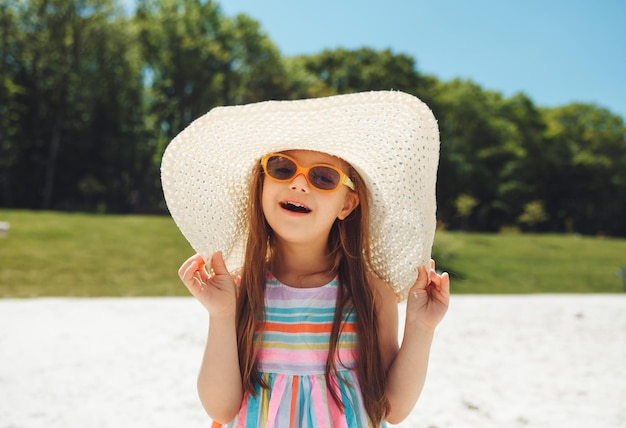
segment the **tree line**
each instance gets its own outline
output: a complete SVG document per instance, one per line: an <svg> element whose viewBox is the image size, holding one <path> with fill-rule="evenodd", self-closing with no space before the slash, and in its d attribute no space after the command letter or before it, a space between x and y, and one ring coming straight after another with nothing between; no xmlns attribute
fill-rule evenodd
<svg viewBox="0 0 626 428"><path fill-rule="evenodd" d="M509 98L466 80L441 81L435 76L419 73L415 58L383 49L328 50L312 55L284 57L255 20L244 14L226 17L215 0L139 0L130 16L113 0L0 0L0 207L114 213L165 212L159 179L160 158L168 142L193 120L217 105L231 105L271 99L294 99L371 90L392 89L413 93L428 104L438 118L441 135L441 156L438 183L438 218L443 228L494 232L506 228L540 231L626 236L626 127L623 118L595 104L571 104L553 108L540 108L522 92Z"/></svg>

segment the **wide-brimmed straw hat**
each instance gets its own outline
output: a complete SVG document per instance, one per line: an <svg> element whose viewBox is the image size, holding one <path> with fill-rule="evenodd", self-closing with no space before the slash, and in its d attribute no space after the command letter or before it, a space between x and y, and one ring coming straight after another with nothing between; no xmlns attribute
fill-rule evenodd
<svg viewBox="0 0 626 428"><path fill-rule="evenodd" d="M162 159L161 176L165 199L173 219L195 251L208 260L213 252L221 250L231 271L241 266L245 242L248 234L247 213L249 185L263 154L288 150L307 150L323 152L339 157L353 166L363 179L372 197L370 226L372 267L394 290L400 299L406 298L409 289L416 280L418 265L429 266L436 223L436 179L439 156L439 134L436 120L428 106L414 96L396 91L376 91L311 99L287 101L268 101L245 105L215 108L189 125L168 146Z"/></svg>

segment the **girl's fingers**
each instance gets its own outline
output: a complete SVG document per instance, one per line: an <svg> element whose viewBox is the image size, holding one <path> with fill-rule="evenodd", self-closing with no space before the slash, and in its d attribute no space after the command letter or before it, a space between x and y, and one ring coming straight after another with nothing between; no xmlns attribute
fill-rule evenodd
<svg viewBox="0 0 626 428"><path fill-rule="evenodd" d="M198 264L194 261L188 268L184 273L183 282L189 285L193 285L195 280L202 282L202 271L198 269Z"/></svg>
<svg viewBox="0 0 626 428"><path fill-rule="evenodd" d="M430 282L434 284L438 289L440 289L442 281L442 277L439 275L437 273L434 269L431 269L430 274Z"/></svg>
<svg viewBox="0 0 626 428"><path fill-rule="evenodd" d="M178 271L178 275L181 280L184 278L184 275L189 266L193 261L191 258L182 263Z"/></svg>
<svg viewBox="0 0 626 428"><path fill-rule="evenodd" d="M444 273L441 275L437 275L437 279L430 282L434 285L434 289L439 296L444 300L447 300L449 297L450 284L449 277L448 273Z"/></svg>
<svg viewBox="0 0 626 428"><path fill-rule="evenodd" d="M211 265L213 272L217 275L229 275L227 268L224 261L222 252L218 251L213 254L211 258Z"/></svg>
<svg viewBox="0 0 626 428"><path fill-rule="evenodd" d="M203 262L198 268L197 273L201 282L207 282L210 278L210 276L205 267L205 265Z"/></svg>
<svg viewBox="0 0 626 428"><path fill-rule="evenodd" d="M445 296L449 296L450 292L450 280L449 275L446 271L441 275L442 281L442 292Z"/></svg>
<svg viewBox="0 0 626 428"><path fill-rule="evenodd" d="M183 278L184 272L188 269L191 264L195 262L200 266L200 263L203 263L202 257L198 254L195 254L187 259L181 266L178 271L178 274L181 279Z"/></svg>
<svg viewBox="0 0 626 428"><path fill-rule="evenodd" d="M428 279L428 275L425 268L421 265L418 269L418 277L413 287L417 287L419 289L425 289L427 286L429 281Z"/></svg>
<svg viewBox="0 0 626 428"><path fill-rule="evenodd" d="M188 287L194 287L196 280L200 286L207 281L209 277L206 271L204 261L201 255L196 254L185 261L179 269L178 274L182 282Z"/></svg>
<svg viewBox="0 0 626 428"><path fill-rule="evenodd" d="M179 271L179 277L185 282L191 279L198 266L196 261L192 261L188 264L183 265Z"/></svg>

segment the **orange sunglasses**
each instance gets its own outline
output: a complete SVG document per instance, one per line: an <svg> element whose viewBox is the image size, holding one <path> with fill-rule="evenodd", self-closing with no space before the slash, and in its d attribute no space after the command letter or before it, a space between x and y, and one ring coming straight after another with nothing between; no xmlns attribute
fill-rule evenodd
<svg viewBox="0 0 626 428"><path fill-rule="evenodd" d="M266 175L273 180L277 182L286 182L290 181L300 174L303 174L308 183L317 190L324 192L333 192L339 189L341 185L345 185L349 188L354 191L355 187L351 179L342 171L338 168L334 166L326 164L315 164L308 167L303 167L293 158L284 154L271 153L266 155L261 158L261 164Z"/></svg>

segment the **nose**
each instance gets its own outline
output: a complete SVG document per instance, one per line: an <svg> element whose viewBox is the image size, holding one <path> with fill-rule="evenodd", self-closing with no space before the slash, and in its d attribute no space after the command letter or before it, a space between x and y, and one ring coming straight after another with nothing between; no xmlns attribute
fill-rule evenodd
<svg viewBox="0 0 626 428"><path fill-rule="evenodd" d="M305 176L301 173L294 177L290 183L290 189L293 190L308 193L309 189L309 184Z"/></svg>

